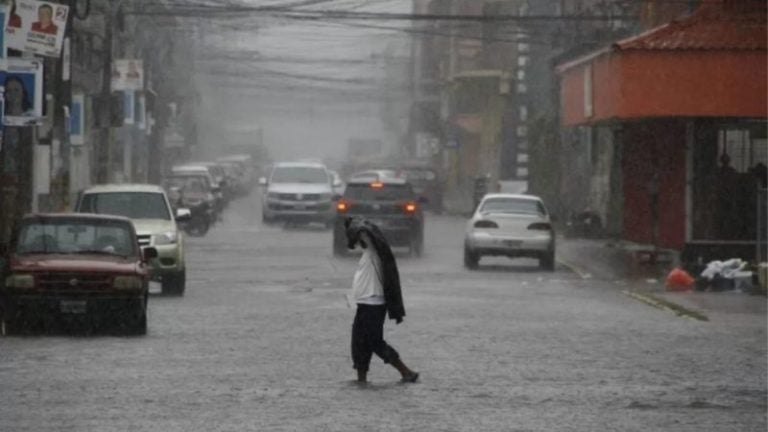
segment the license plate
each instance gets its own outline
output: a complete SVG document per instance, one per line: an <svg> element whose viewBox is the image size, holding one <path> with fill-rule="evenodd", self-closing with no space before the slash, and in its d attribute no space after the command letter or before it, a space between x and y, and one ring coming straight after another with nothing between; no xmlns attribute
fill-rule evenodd
<svg viewBox="0 0 768 432"><path fill-rule="evenodd" d="M519 247L522 245L522 241L518 240L502 240L502 244L505 246L510 247Z"/></svg>
<svg viewBox="0 0 768 432"><path fill-rule="evenodd" d="M61 300L60 303L60 310L62 313L77 314L82 314L86 313L87 307L87 301L83 300Z"/></svg>

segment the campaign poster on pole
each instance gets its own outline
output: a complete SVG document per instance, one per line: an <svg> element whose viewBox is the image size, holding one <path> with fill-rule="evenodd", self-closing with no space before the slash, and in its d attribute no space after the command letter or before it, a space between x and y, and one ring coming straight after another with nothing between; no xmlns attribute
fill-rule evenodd
<svg viewBox="0 0 768 432"><path fill-rule="evenodd" d="M127 90L122 93L124 94L123 101L124 125L133 125L135 122L135 92L131 90Z"/></svg>
<svg viewBox="0 0 768 432"><path fill-rule="evenodd" d="M144 74L143 61L136 59L119 59L113 61L112 68L112 78L111 83L112 91L139 91L143 90L144 80Z"/></svg>
<svg viewBox="0 0 768 432"><path fill-rule="evenodd" d="M8 27L9 6L5 4L0 4L0 25L2 25L3 31L0 31L0 58L5 58L7 54L6 46L5 31L4 29Z"/></svg>
<svg viewBox="0 0 768 432"><path fill-rule="evenodd" d="M146 130L146 98L144 95L140 95L136 101L136 123L139 130Z"/></svg>
<svg viewBox="0 0 768 432"><path fill-rule="evenodd" d="M85 111L84 107L85 103L84 93L72 94L72 98L70 110L70 145L84 145L85 114Z"/></svg>
<svg viewBox="0 0 768 432"><path fill-rule="evenodd" d="M61 53L69 9L66 5L49 2L33 0L11 0L8 15L8 24L5 28L5 35L7 48L50 57L59 57Z"/></svg>
<svg viewBox="0 0 768 432"><path fill-rule="evenodd" d="M4 88L4 98L5 102L3 124L7 126L30 126L39 124L43 116L43 63L42 59L7 58L2 61L8 67L0 72L0 81Z"/></svg>

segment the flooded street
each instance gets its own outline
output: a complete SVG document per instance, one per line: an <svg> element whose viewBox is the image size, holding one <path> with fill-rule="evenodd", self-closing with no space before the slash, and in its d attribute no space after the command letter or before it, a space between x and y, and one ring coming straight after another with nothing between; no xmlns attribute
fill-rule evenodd
<svg viewBox="0 0 768 432"><path fill-rule="evenodd" d="M738 317L704 323L675 316L642 304L624 295L613 280L584 280L560 264L554 273L541 272L532 260L483 259L479 271L467 271L461 264L463 218L427 215L424 257L414 259L398 253L407 315L403 324L385 323L385 337L421 376L418 384L400 384L397 372L374 357L367 387L356 385L348 346L353 313L344 300L357 264L357 257L333 258L330 232L321 228L289 228L261 226L258 192L234 203L224 214L225 221L201 239L187 239L189 274L184 298L150 296L147 337L77 336L55 335L0 338L0 431L236 431L485 430L756 431L765 430L765 326L761 320Z"/></svg>

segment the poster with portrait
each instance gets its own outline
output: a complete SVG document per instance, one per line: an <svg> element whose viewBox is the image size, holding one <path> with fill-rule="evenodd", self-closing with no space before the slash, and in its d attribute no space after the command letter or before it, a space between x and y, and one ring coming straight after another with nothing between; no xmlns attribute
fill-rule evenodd
<svg viewBox="0 0 768 432"><path fill-rule="evenodd" d="M7 54L5 39L5 33L4 29L7 28L8 22L8 15L9 6L4 3L0 3L0 24L2 24L3 31L0 31L0 58L5 58Z"/></svg>
<svg viewBox="0 0 768 432"><path fill-rule="evenodd" d="M133 125L135 122L135 92L131 90L127 90L123 92L123 103L124 125Z"/></svg>
<svg viewBox="0 0 768 432"><path fill-rule="evenodd" d="M31 0L8 0L8 23L5 29L5 36L7 48L50 57L59 57L62 51L62 47L69 10L69 6L50 2Z"/></svg>
<svg viewBox="0 0 768 432"><path fill-rule="evenodd" d="M112 76L111 85L112 91L139 91L143 90L144 82L144 74L143 61L136 59L119 59L113 61L112 68Z"/></svg>
<svg viewBox="0 0 768 432"><path fill-rule="evenodd" d="M8 58L1 61L6 67L0 71L0 83L4 88L4 98L5 102L3 124L7 126L31 126L39 124L43 115L43 59Z"/></svg>
<svg viewBox="0 0 768 432"><path fill-rule="evenodd" d="M136 124L139 130L146 130L146 98L143 94L138 96L136 100Z"/></svg>
<svg viewBox="0 0 768 432"><path fill-rule="evenodd" d="M74 146L84 145L85 113L85 98L83 93L77 93L72 95L70 111L69 124L70 144Z"/></svg>

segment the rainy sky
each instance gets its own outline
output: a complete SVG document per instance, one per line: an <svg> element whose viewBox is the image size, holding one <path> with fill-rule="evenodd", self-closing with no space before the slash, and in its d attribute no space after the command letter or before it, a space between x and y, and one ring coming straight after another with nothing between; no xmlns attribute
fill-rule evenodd
<svg viewBox="0 0 768 432"><path fill-rule="evenodd" d="M410 45L408 32L370 28L378 25L346 21L302 21L249 13L240 17L201 19L196 22L204 30L197 47L196 77L201 99L200 137L202 146L214 147L220 143L251 139L256 124L262 127L265 142L275 160L302 158L344 158L348 138L377 138L392 146L397 142L408 112L408 59ZM303 10L347 10L371 12L411 12L411 0L330 0L320 2ZM292 3L288 0L272 1L247 0L243 2L259 6ZM410 23L387 23L387 27L404 27Z"/></svg>

